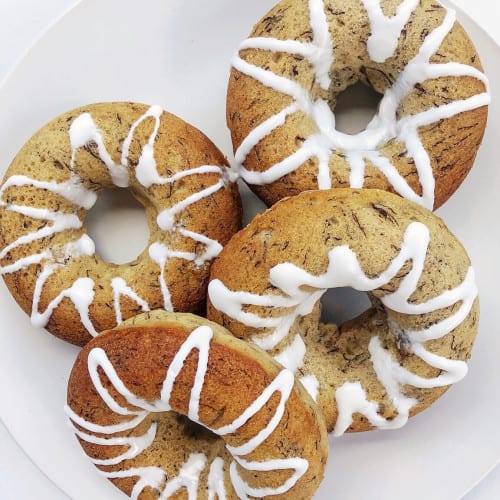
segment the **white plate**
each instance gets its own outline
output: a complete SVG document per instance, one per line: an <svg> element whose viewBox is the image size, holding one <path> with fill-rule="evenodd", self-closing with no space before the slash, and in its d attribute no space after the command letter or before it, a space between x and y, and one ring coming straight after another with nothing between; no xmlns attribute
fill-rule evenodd
<svg viewBox="0 0 500 500"><path fill-rule="evenodd" d="M129 100L158 103L202 129L228 155L231 149L224 119L225 89L232 52L274 0L249 1L219 0L146 0L139 7L136 0L87 0L78 5L36 44L0 90L0 135L2 142L0 165L5 169L18 149L42 124L65 110L94 101ZM467 379L450 390L434 407L411 420L403 430L347 436L333 441L326 477L316 499L450 499L462 496L498 462L500 446L500 400L497 386L500 337L495 316L499 277L500 233L498 229L500 170L497 165L500 154L500 108L499 47L465 16L460 18L475 41L491 81L494 98L487 133L475 167L456 195L438 212L466 246L474 262L481 293L482 313L480 329ZM2 319L0 341L0 417L25 452L52 481L74 500L124 498L118 491L98 475L83 454L66 424L62 408L65 401L66 380L78 350L31 326L2 283L0 287L0 315Z"/></svg>

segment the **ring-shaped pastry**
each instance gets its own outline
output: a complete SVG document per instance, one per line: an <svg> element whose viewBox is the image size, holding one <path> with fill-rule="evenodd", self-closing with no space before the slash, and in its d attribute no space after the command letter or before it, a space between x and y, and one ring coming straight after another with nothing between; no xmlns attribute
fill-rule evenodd
<svg viewBox="0 0 500 500"><path fill-rule="evenodd" d="M270 353L286 367L296 373L324 412L329 430L339 434L376 428L388 429L401 427L413 415L428 407L453 384L464 377L478 325L478 304L474 273L465 250L440 219L423 207L388 192L376 190L333 189L324 191L311 191L280 201L234 236L213 264L210 276L208 318L226 327L239 338L252 341ZM321 324L321 297L329 288L348 287L368 293L373 306L359 317L339 325Z"/></svg>
<svg viewBox="0 0 500 500"><path fill-rule="evenodd" d="M45 327L55 335L73 343L82 345L98 333L139 312L160 308L194 313L204 310L210 263L234 232L240 227L241 203L236 185L231 180L225 158L209 139L195 128L157 106L129 103L103 103L90 105L64 113L46 125L25 144L8 169L0 189L0 271L12 295L37 327ZM103 188L127 188L144 207L150 233L146 248L134 261L121 265L104 262L95 251L95 244L86 232L85 218Z"/></svg>
<svg viewBox="0 0 500 500"><path fill-rule="evenodd" d="M192 315L154 311L127 320L115 329L101 334L86 345L77 358L69 380L67 413L82 446L102 474L134 499L181 498L186 498L231 499L243 498L302 499L311 498L323 477L328 450L326 427L320 411L290 371L284 369L267 354L254 346L237 339L219 325Z"/></svg>
<svg viewBox="0 0 500 500"><path fill-rule="evenodd" d="M455 12L432 0L283 0L258 22L248 39L241 44L233 62L227 97L227 122L232 134L236 165L242 177L269 206L283 197L295 195L305 190L342 187L383 189L397 193L430 209L439 207L454 193L472 167L484 132L489 101L488 84L474 46L456 19ZM336 129L335 111L338 95L359 81L382 96L377 112L364 131L352 135Z"/></svg>

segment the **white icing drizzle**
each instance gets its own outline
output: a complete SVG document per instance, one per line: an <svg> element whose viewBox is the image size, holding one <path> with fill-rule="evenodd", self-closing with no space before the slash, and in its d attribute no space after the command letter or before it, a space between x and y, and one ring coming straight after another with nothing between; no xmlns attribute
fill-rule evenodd
<svg viewBox="0 0 500 500"><path fill-rule="evenodd" d="M149 402L139 397L126 387L103 349L95 348L90 351L88 357L88 370L94 386L105 405L113 412L128 418L119 424L104 426L90 422L78 415L67 405L65 410L78 437L84 441L103 446L124 446L128 449L118 456L103 460L91 458L95 465L115 465L139 455L154 441L158 426L153 422L144 435L129 437L111 436L116 433L134 429L152 412L171 411L170 398L174 384L182 369L187 358L194 349L198 351L198 363L189 401L188 417L194 422L204 425L199 420L199 405L207 371L213 331L209 326L201 326L192 331L178 351L167 370L158 401ZM287 493L308 469L308 461L299 457L278 460L272 459L259 462L246 460L242 458L255 450L275 431L285 413L285 407L294 385L294 374L284 368L244 412L230 424L210 430L220 436L235 433L263 408L275 393L280 393L280 399L274 414L265 427L245 443L237 447L225 445L235 460L230 464L230 477L236 492L243 499L253 496L274 495ZM185 487L190 500L196 500L200 474L207 464L207 456L193 453L181 468L178 476L166 482L166 473L162 468L154 466L127 469L111 472L100 470L101 474L108 478L138 477L130 498L137 499L143 489L149 486L158 491L162 499ZM289 469L294 472L285 482L276 487L252 488L239 475L236 464L250 471L268 471ZM207 481L208 498L226 500L226 491L224 481L224 461L217 456L211 463ZM127 406L118 403L102 383L102 373L126 402ZM106 437L95 436L89 433L98 433Z"/></svg>
<svg viewBox="0 0 500 500"><path fill-rule="evenodd" d="M81 113L72 123L69 130L70 143L72 148L71 167L73 171L75 163L75 157L77 150L91 144L96 144L98 149L99 158L107 167L113 183L117 186L122 187L128 186L129 180L128 171L126 165L115 163L106 148L102 134L93 120L90 113Z"/></svg>
<svg viewBox="0 0 500 500"><path fill-rule="evenodd" d="M186 208L225 187L227 183L235 181L226 167L207 165L199 166L164 177L159 174L154 154L154 144L159 131L163 109L154 104L132 126L123 143L120 163L115 162L107 150L102 133L89 113L83 113L75 118L69 127L69 139L72 151L71 155L69 179L61 182L36 180L23 175L14 175L8 178L0 188L0 207L33 219L47 222L42 228L20 237L0 250L0 259L5 258L14 249L68 230L80 230L84 224L75 212L69 213L9 203L3 199L8 189L20 189L27 186L59 195L79 209L89 210L96 202L98 195L85 187L82 179L76 172L76 155L78 150L91 144L95 144L100 159L107 168L113 183L119 187L129 186L130 164L129 157L130 149L137 127L147 119L154 120L153 130L143 148L134 173L137 180L146 189L156 185L172 184L181 179L194 175L219 174L220 180L178 202L171 207L160 212L157 222L161 230L175 232L194 242L196 251L184 252L169 249L161 242L153 242L149 248L149 257L159 265L159 282L166 310L174 310L164 274L164 267L169 259L178 258L188 261L199 267L215 258L222 248L219 242L188 229L176 220ZM69 243L63 248L48 248L38 253L19 258L14 262L0 267L0 274L13 273L36 264L43 265L36 282L33 303L32 323L38 327L45 327L55 309L65 296L74 303L85 329L94 337L97 333L89 317L89 307L95 297L93 280L87 277L78 278L68 289L62 291L50 304L44 313L38 313L38 304L45 284L50 275L69 260L85 255L93 255L96 247L86 234L76 242ZM137 302L143 311L149 311L149 305L119 276L115 276L111 281L115 314L117 324L123 321L119 303L120 295L125 295Z"/></svg>
<svg viewBox="0 0 500 500"><path fill-rule="evenodd" d="M170 291L166 282L164 269L168 259L170 258L174 258L173 252L164 244L156 242L149 247L149 253L150 257L158 266L160 270L159 279L160 287L163 298L163 308L167 311L173 312L173 308ZM182 256L178 257L182 259Z"/></svg>
<svg viewBox="0 0 500 500"><path fill-rule="evenodd" d="M407 371L382 346L377 336L372 338L369 345L371 359L376 375L398 413L398 417L388 422L376 413L377 404L366 400L363 388L357 383L346 383L335 392L340 415L334 433L341 434L349 427L353 413L362 412L373 425L382 428L396 428L407 422L410 410L417 402L402 394L402 386L407 385L419 388L442 387L459 381L466 375L467 365L461 361L450 360L427 351L423 345L427 341L444 337L460 325L469 315L477 294L473 269L469 268L463 283L421 304L412 304L409 299L415 291L422 275L430 237L428 227L419 222L413 222L407 227L399 253L379 276L371 278L364 273L355 253L346 245L333 248L328 255L328 267L324 274L316 276L290 263L281 263L270 269L269 281L281 294L259 295L241 291L231 291L218 278L209 283L209 297L214 307L226 315L249 327L264 329L266 334L252 337L252 341L267 350L275 349L289 333L292 325L298 317L312 312L314 305L328 288L351 287L360 291L372 291L389 283L400 271L407 262L412 261L412 269L401 282L397 290L380 299L389 310L410 315L431 313L460 303L456 312L424 329L416 331L404 331L410 352L430 366L443 371L436 378L425 379ZM302 366L306 352L295 339L275 357L287 368L293 370ZM306 385L313 397L318 394L312 379L305 379ZM261 306L262 313L244 311L246 305ZM288 308L287 312L272 318L272 309ZM392 327L397 327L389 312L389 322Z"/></svg>
<svg viewBox="0 0 500 500"><path fill-rule="evenodd" d="M312 375L304 375L299 380L311 397L316 402L318 397L319 391L319 381L316 376Z"/></svg>
<svg viewBox="0 0 500 500"><path fill-rule="evenodd" d="M216 495L219 500L225 500L227 499L224 481L224 462L219 456L213 460L211 464L207 481L208 491L208 500L215 500Z"/></svg>
<svg viewBox="0 0 500 500"><path fill-rule="evenodd" d="M245 500L249 500L249 496L257 498L261 498L274 495L283 494L290 490L308 469L308 464L307 460L299 458L270 460L263 462L249 462L239 457L235 457L235 461L230 464L230 476L235 490L239 498ZM250 487L240 476L236 466L236 462L243 468L249 470L258 472L263 471L282 470L293 469L294 472L283 484L276 488L267 487L259 488Z"/></svg>
<svg viewBox="0 0 500 500"><path fill-rule="evenodd" d="M127 446L128 450L124 453L115 457L107 459L99 459L91 458L92 462L96 465L108 466L109 465L115 465L125 460L133 459L139 455L153 443L157 430L157 423L153 422L146 433L141 436L118 437L108 438L104 438L83 432L70 422L70 426L77 436L84 441L97 445L108 446Z"/></svg>
<svg viewBox="0 0 500 500"><path fill-rule="evenodd" d="M134 133L138 126L149 117L155 118L155 125L153 131L150 136L148 142L143 147L136 169L136 177L141 183L139 172L147 174L150 165L153 162L156 168L156 162L154 158L154 142L159 130L160 122L160 118L163 113L161 106L153 105L134 123L130 129L129 133L123 144L122 149L121 165L127 169L129 152ZM142 168L144 163L146 168ZM155 167L155 173L157 173Z"/></svg>
<svg viewBox="0 0 500 500"><path fill-rule="evenodd" d="M304 342L299 334L297 334L294 339L292 343L275 356L275 359L284 366L293 372L302 367L306 352L306 347Z"/></svg>
<svg viewBox="0 0 500 500"><path fill-rule="evenodd" d="M206 165L179 172L168 177L163 177L158 174L154 157L151 157L149 163L144 160L144 152L136 168L136 176L138 180L143 186L147 188L153 185L160 185L171 184L185 177L197 174L215 173L222 174L222 167Z"/></svg>
<svg viewBox="0 0 500 500"><path fill-rule="evenodd" d="M76 279L70 288L64 290L51 301L43 312L39 312L39 304L43 287L48 278L69 259L73 258L77 258L83 255L92 255L95 250L94 243L87 235L83 235L80 239L75 242L68 243L64 248L61 256L52 254L52 262L44 266L35 284L32 309L31 320L32 324L37 327L44 327L48 322L52 314L55 309L65 297L71 300L79 314L82 323L92 336L98 335L89 317L89 307L93 300L94 296L94 283L92 279L85 277Z"/></svg>
<svg viewBox="0 0 500 500"><path fill-rule="evenodd" d="M139 495L147 486L155 490L160 491L161 486L165 478L165 474L163 470L155 467L141 467L139 468L133 468L123 471L105 472L99 469L98 468L98 473L109 479L138 477L139 479L135 484L132 490L130 497L133 500L138 500ZM192 500L190 497L188 500Z"/></svg>
<svg viewBox="0 0 500 500"><path fill-rule="evenodd" d="M158 214L157 221L158 226L163 230L170 230L174 228L175 220L175 216L184 210L189 206L198 201L215 193L224 186L224 180L222 179L215 184L191 195L169 208L164 210Z"/></svg>
<svg viewBox="0 0 500 500"><path fill-rule="evenodd" d="M36 220L42 220L47 221L47 225L36 231L20 237L5 247L0 252L0 259L5 258L13 249L53 235L68 229L79 229L83 224L75 214L67 214L57 211L7 203L3 198L6 190L13 187L20 188L27 186L32 186L38 189L51 191L58 194L78 207L88 209L92 207L96 200L96 195L84 187L76 175L72 174L68 181L60 183L34 180L25 176L17 175L9 177L0 188L0 207ZM12 273L30 265L38 264L44 260L58 260L54 254L63 255L67 258L72 256L68 250L73 247L69 243L66 249L47 250L43 252L22 258L6 266L0 266L0 274Z"/></svg>
<svg viewBox="0 0 500 500"><path fill-rule="evenodd" d="M334 435L341 435L351 425L353 420L352 416L357 412L365 416L373 426L381 428L386 428L387 422L378 413L378 404L372 401L368 401L366 393L359 381L353 383L347 382L337 389L335 394L338 410L338 414L336 424L334 431ZM395 419L396 422L400 417L398 414ZM416 402L414 400L412 407Z"/></svg>
<svg viewBox="0 0 500 500"><path fill-rule="evenodd" d="M209 238L203 235L187 230L183 228L178 228L179 233L188 238L190 238L199 243L201 243L206 246L204 252L198 255L195 252L189 253L189 257L188 260L192 260L196 266L202 266L204 263L209 262L219 255L222 249L222 245L217 241Z"/></svg>
<svg viewBox="0 0 500 500"><path fill-rule="evenodd" d="M411 15L418 5L421 0L403 0L398 7L395 16L388 18L384 14L379 0L362 0L369 18L372 32L367 42L367 48L371 59L376 62L383 62L391 56L396 51L399 38L404 27L407 23Z"/></svg>
<svg viewBox="0 0 500 500"><path fill-rule="evenodd" d="M88 210L93 206L97 199L97 195L83 186L82 181L76 174L72 173L68 181L58 183L54 181L38 181L22 175L14 175L6 179L0 189L0 198L2 198L5 191L12 187L17 187L32 186L38 189L51 191L62 196L67 200L79 206ZM30 207L17 207L25 214ZM5 202L0 199L0 206L6 206ZM9 204L9 210L14 210L13 206Z"/></svg>
<svg viewBox="0 0 500 500"><path fill-rule="evenodd" d="M316 80L324 90L328 90L330 83L329 71L333 60L333 48L322 0L309 0L310 17L311 25L313 29L313 38L312 42L300 42L292 40L285 41L266 37L257 37L245 40L240 46L240 50L249 49L249 48L256 49L271 50L275 52L284 52L292 54L300 55L310 61L314 69Z"/></svg>
<svg viewBox="0 0 500 500"><path fill-rule="evenodd" d="M296 170L306 161L316 158L318 163L317 183L320 190L332 188L329 166L329 160L333 152L342 152L350 166L350 186L358 189L364 186L366 160L384 175L397 193L432 210L434 203L435 182L430 159L419 135L419 128L470 110L490 104L487 77L471 66L454 62L439 64L429 62L455 23L455 11L446 8L443 22L426 37L418 53L408 64L382 98L377 113L364 131L353 135L343 133L335 129L335 116L327 102L320 98L314 101L309 93L296 82L247 62L239 53L248 48L301 55L312 64L317 84L325 90L329 87L328 73L333 59L334 50L322 0L310 0L309 7L313 41L307 42L258 37L245 40L233 60L234 68L277 92L290 96L293 102L255 127L242 142L235 152L235 164L242 178L250 184L261 185L271 183ZM484 83L488 91L465 99L442 105L414 115L397 119L397 108L415 85L430 79L446 77L470 76ZM294 153L261 172L251 171L244 166L247 156L258 143L284 124L287 117L298 112L306 113L316 124L318 131L308 137ZM388 18L383 14L379 0L362 0L367 12L372 31L368 43L369 56L375 61L383 61L394 53L402 30L418 4L418 0L404 0L399 6L395 16ZM405 145L407 157L414 161L422 189L422 195L417 194L387 158L381 155L379 148L393 138Z"/></svg>
<svg viewBox="0 0 500 500"><path fill-rule="evenodd" d="M207 459L204 454L191 454L188 460L181 468L178 476L173 478L167 482L163 491L160 497L162 499L167 499L176 492L184 487L187 491L188 497L189 500L196 500L200 475L206 464Z"/></svg>
<svg viewBox="0 0 500 500"><path fill-rule="evenodd" d="M113 290L113 301L115 310L116 322L119 325L122 321L122 316L120 304L120 296L124 295L130 298L136 302L140 306L142 311L145 312L150 311L148 303L136 294L127 284L124 279L118 277L114 277L111 282L111 286Z"/></svg>
<svg viewBox="0 0 500 500"><path fill-rule="evenodd" d="M159 281L164 302L164 309L168 311L173 311L170 292L166 280L164 271L167 261L176 258L191 261L198 267L202 266L203 264L212 260L219 254L222 249L222 245L216 241L194 232L179 228L179 233L186 237L190 238L205 245L205 251L199 255L193 252L176 251L169 248L165 245L157 242L152 244L149 248L149 254L151 259L159 266L160 270Z"/></svg>
<svg viewBox="0 0 500 500"><path fill-rule="evenodd" d="M292 372L286 369L281 371L278 375L253 403L236 419L232 423L214 430L215 433L221 436L234 433L245 424L248 420L259 412L271 398L275 392L279 392L281 395L279 404L273 416L265 427L255 436L243 445L236 447L227 445L228 451L234 456L244 456L249 454L259 447L274 431L281 420L287 402L294 385L294 376Z"/></svg>

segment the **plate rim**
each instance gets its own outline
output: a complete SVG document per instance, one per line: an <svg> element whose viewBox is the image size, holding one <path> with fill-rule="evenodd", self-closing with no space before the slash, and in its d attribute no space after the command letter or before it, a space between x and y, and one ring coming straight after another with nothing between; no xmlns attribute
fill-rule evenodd
<svg viewBox="0 0 500 500"><path fill-rule="evenodd" d="M73 4L66 8L47 25L37 35L30 44L13 63L0 81L0 94L23 65L40 42L46 37L71 14L84 4L90 3L90 0L73 0ZM438 0L444 5L455 10L458 18L461 23L473 25L489 43L500 51L500 44L479 24L468 14L464 11L462 7L458 6L451 0ZM0 422L31 465L41 472L44 477L63 495L68 496L69 494L53 479L49 475L27 452L19 443L12 431L0 412ZM500 468L500 456L495 464L494 462L459 498L463 498L468 495L491 474L498 468ZM232 152L223 152L229 154Z"/></svg>

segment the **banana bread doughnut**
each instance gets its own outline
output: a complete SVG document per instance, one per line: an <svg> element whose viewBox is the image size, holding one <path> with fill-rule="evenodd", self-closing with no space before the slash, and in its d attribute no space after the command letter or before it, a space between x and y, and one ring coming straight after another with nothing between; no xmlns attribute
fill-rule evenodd
<svg viewBox="0 0 500 500"><path fill-rule="evenodd" d="M196 312L204 309L210 262L240 225L241 203L236 185L232 182L222 153L198 130L157 106L129 103L102 103L87 106L64 113L46 125L25 144L8 169L0 189L0 271L12 295L37 327L44 327L64 340L82 345L99 332L113 327L123 319L143 311L161 308L169 310ZM85 217L103 188L127 188L144 207L150 233L146 249L132 262L122 265L106 263L95 252L94 243L86 232Z"/></svg>
<svg viewBox="0 0 500 500"><path fill-rule="evenodd" d="M232 136L236 166L244 179L261 199L269 205L284 197L294 195L304 190L341 187L376 188L395 192L430 209L441 206L460 185L472 166L484 132L489 101L488 84L474 46L456 19L455 13L433 0L283 0L264 16L241 46L233 61L227 96L227 121ZM336 130L335 109L338 95L358 81L383 95L376 114L363 132L352 135Z"/></svg>
<svg viewBox="0 0 500 500"><path fill-rule="evenodd" d="M444 393L449 386L464 377L478 323L478 304L474 273L465 250L440 219L423 207L385 191L371 190L333 189L322 191L311 191L279 202L233 237L213 264L210 276L208 318L228 328L237 337L252 341L269 352L288 369L296 372L324 412L329 430L339 434L350 431L400 427L413 415L426 408ZM320 298L328 288L349 287L368 293L373 306L360 316L339 326L320 323Z"/></svg>
<svg viewBox="0 0 500 500"><path fill-rule="evenodd" d="M323 477L328 449L325 420L312 400L290 371L284 369L263 351L234 337L222 327L196 316L155 311L129 319L115 329L101 334L86 345L77 358L69 380L67 413L83 449L104 476L134 499L180 498L221 499L249 498L310 499Z"/></svg>

